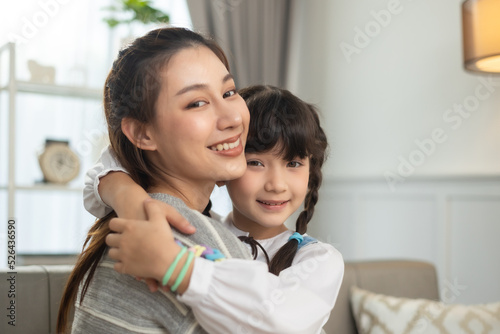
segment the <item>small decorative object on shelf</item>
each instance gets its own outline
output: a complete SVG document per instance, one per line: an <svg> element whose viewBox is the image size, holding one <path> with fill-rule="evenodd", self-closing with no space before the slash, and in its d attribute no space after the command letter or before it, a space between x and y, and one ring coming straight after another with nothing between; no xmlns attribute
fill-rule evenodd
<svg viewBox="0 0 500 334"><path fill-rule="evenodd" d="M33 60L28 60L28 68L30 72L31 76L30 81L34 83L47 84L55 84L55 68L52 66L44 66L40 64Z"/></svg>
<svg viewBox="0 0 500 334"><path fill-rule="evenodd" d="M78 176L80 169L80 162L79 158L75 152L70 149L68 141L54 140L47 139L45 145L45 149L39 157L39 162L44 178L44 182L66 184Z"/></svg>

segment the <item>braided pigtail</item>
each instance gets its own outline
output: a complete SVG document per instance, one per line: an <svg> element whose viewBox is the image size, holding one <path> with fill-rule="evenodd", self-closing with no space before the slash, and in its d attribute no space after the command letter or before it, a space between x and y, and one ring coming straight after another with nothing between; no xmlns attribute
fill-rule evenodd
<svg viewBox="0 0 500 334"><path fill-rule="evenodd" d="M304 202L304 210L302 211L297 219L296 226L296 232L303 234L307 232L307 225L311 220L315 210L315 206L318 201L319 195L319 189L322 183L322 167L326 159L328 145L326 135L320 125L318 114L311 105L308 106L313 116L314 116L315 132L314 149L307 150L310 152L310 165L308 186L308 190Z"/></svg>

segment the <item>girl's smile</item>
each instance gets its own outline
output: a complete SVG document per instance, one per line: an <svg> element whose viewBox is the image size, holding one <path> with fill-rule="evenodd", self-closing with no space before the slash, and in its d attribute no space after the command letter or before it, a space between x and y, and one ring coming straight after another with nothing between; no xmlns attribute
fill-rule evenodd
<svg viewBox="0 0 500 334"><path fill-rule="evenodd" d="M287 200L283 201L277 200L278 201L264 200L257 200L257 202L264 208L262 209L273 211L277 211L285 209L286 205L291 201Z"/></svg>

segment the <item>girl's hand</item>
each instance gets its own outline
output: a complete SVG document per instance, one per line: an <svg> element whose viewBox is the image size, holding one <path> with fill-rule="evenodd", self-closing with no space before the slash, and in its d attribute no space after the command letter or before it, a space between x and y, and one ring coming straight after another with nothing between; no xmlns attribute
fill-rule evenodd
<svg viewBox="0 0 500 334"><path fill-rule="evenodd" d="M159 287L159 282L151 278L148 278L144 279L140 277L136 277L136 279L139 281L144 281L147 285L150 291L151 292L153 293L157 291Z"/></svg>
<svg viewBox="0 0 500 334"><path fill-rule="evenodd" d="M128 174L121 172L111 172L100 179L99 188L99 193L104 201L114 209L119 218L142 220L148 219L144 210L144 202L151 199L145 190L140 186L134 182ZM164 216L172 226L181 232L187 234L191 234L195 232L195 227L190 224L186 219L170 219L169 215L176 210L164 202L157 201L159 207L163 210Z"/></svg>
<svg viewBox="0 0 500 334"><path fill-rule="evenodd" d="M166 203L149 197L144 201L144 205L147 202L154 202L156 207L160 210L162 215L164 219L163 221L168 223L172 227L176 229L180 232L186 234L192 234L196 232L196 228L189 223L183 216L179 214L175 208Z"/></svg>
<svg viewBox="0 0 500 334"><path fill-rule="evenodd" d="M175 243L170 226L165 217L165 213L159 202L152 199L148 199L143 203L148 220L134 220L119 218L115 218L111 220L109 226L112 231L117 232L109 234L106 238L106 244L112 248L109 251L109 256L118 262L114 265L114 269L119 272L141 277L150 278L161 281L167 269L181 249L180 246ZM173 208L169 206L170 210L167 216L168 222L177 222L185 219Z"/></svg>

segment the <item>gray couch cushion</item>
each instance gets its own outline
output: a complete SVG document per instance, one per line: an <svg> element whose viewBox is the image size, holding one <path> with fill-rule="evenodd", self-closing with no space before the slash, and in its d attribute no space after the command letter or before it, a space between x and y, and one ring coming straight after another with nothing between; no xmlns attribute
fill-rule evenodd
<svg viewBox="0 0 500 334"><path fill-rule="evenodd" d="M15 269L16 274L11 274L6 270L2 270L0 276L0 289L2 303L2 315L5 314L5 304L14 299L15 302L15 327L9 325L4 315L0 324L0 333L50 333L50 311L49 282L47 274L43 267L39 266L28 266L26 267L19 267ZM15 276L15 297L11 298L7 296L11 284L8 280L10 276Z"/></svg>
<svg viewBox="0 0 500 334"><path fill-rule="evenodd" d="M350 287L354 285L370 291L399 297L416 298L424 298L434 300L439 300L436 271L432 264L418 261L398 261L383 261L349 262L345 263L345 269L344 278L335 307L324 329L327 334L353 334L357 333L355 322L350 305Z"/></svg>
<svg viewBox="0 0 500 334"><path fill-rule="evenodd" d="M1 300L10 303L10 299L15 300L16 309L15 310L15 327L8 324L8 319L3 318L0 324L0 333L20 333L24 334L35 333L56 333L55 327L58 309L64 286L73 266L21 266L17 267L14 274L10 274L8 270L4 268L0 269L0 286ZM10 282L7 280L13 275L15 276L15 298L8 298L8 292L10 288Z"/></svg>

